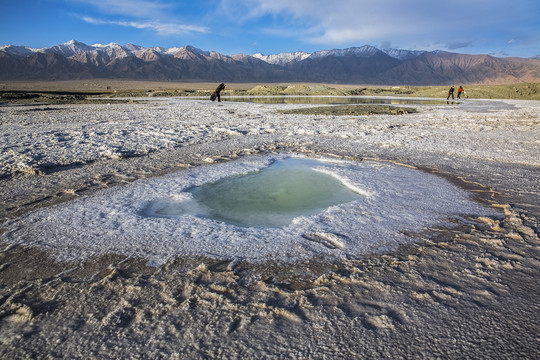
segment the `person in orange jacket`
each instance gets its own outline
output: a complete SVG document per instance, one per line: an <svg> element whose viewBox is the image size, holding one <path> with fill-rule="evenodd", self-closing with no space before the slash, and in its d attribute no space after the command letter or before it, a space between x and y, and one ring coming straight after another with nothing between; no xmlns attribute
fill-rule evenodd
<svg viewBox="0 0 540 360"><path fill-rule="evenodd" d="M462 93L464 93L464 90L462 86L460 84L460 88L459 86L458 91L457 98L460 99Z"/></svg>

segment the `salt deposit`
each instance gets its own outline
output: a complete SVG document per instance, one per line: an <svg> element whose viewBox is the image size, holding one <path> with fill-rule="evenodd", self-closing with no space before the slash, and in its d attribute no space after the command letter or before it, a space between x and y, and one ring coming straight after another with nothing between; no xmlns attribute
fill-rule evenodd
<svg viewBox="0 0 540 360"><path fill-rule="evenodd" d="M539 235L540 102L467 100L460 104L416 105L420 113L397 116L327 116L283 115L276 111L310 105L234 103L215 104L208 101L152 98L148 103L132 104L1 107L0 172L1 235L0 248L0 355L7 358L63 357L76 358L445 358L535 358L539 352L540 244ZM238 226L194 215L165 217L148 216L147 206L158 199L183 200L189 188L233 174L244 174L290 156L324 159L320 170L366 196L359 200L332 206L316 214L296 217L290 225L266 228Z"/></svg>
<svg viewBox="0 0 540 360"><path fill-rule="evenodd" d="M108 253L122 254L149 260L153 264L162 264L177 256L207 256L229 260L266 261L288 261L303 260L324 255L334 258L350 258L396 249L398 245L415 240L408 234L417 233L428 227L450 225L447 219L462 216L500 216L498 212L470 200L466 193L445 180L410 168L371 162L320 163L317 167L342 178L356 188L369 195L365 199L328 207L310 216L300 216L293 219L290 225L279 227L242 227L190 214L165 218L148 215L147 204L162 199L189 199L188 189L218 180L224 177L254 171L284 156L279 154L261 157L249 157L221 164L203 166L174 173L166 177L140 181L128 186L106 190L97 194L52 208L45 208L8 224L3 238L11 243L26 243L44 247L60 260L81 260L92 255ZM307 241L304 234L321 233L332 234L346 244L339 252Z"/></svg>

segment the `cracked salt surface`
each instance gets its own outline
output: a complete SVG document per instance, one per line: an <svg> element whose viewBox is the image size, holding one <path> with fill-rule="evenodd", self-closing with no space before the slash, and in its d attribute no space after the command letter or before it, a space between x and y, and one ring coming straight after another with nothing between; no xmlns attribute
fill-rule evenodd
<svg viewBox="0 0 540 360"><path fill-rule="evenodd" d="M314 214L295 217L289 225L278 227L245 227L191 214L169 217L148 216L149 206L157 201L176 201L190 196L189 189L234 175L247 174L264 168L276 161L299 156L294 154L272 154L268 155L245 157L234 161L185 169L162 177L137 181L129 185L104 190L93 195L55 206L41 209L5 224L3 238L10 243L23 243L41 247L49 251L56 259L65 261L85 259L93 255L115 253L146 259L149 264L160 265L177 256L203 256L230 260L234 259L258 262L270 260L292 262L317 257L354 258L373 253L394 250L400 245L416 240L406 234L419 233L429 227L452 225L451 219L465 220L464 216L500 216L497 211L470 199L470 194L441 177L418 170L389 163L370 161L361 162L321 158L316 168L339 179L350 187L366 195L362 199L331 206Z"/></svg>
<svg viewBox="0 0 540 360"><path fill-rule="evenodd" d="M276 110L296 108L301 105L270 105L163 99L161 103L59 106L54 110L19 107L1 107L0 176L0 217L11 240L42 247L16 246L0 240L0 352L6 359L62 357L69 358L215 358L248 359L271 358L462 358L481 359L538 358L540 247L538 236L540 101L467 101L457 106L422 106L419 113L399 116L339 117L276 114ZM366 227L363 238L348 239L329 232L298 233L288 242L319 258L287 263L235 261L247 253L250 239L236 241L237 252L227 259L198 256L178 257L159 267L147 267L138 259L116 255L81 258L93 253L140 254L150 261L183 254L210 253L214 248L204 248L197 237L188 237L175 219L144 219L139 214L146 201L172 196L166 184L184 185L204 182L208 170L226 173L232 167L260 168L244 155L284 149L306 153L330 153L344 156L384 159L434 169L457 179L480 196L491 194L507 216L502 220L479 216L466 226L440 230L429 217L429 210L439 205L451 219L463 210L449 196L439 197L448 188L462 200L467 194L438 177L387 163L351 162L378 176L358 182L364 190L378 189L369 197L364 221L403 221L400 214L423 219L430 227L416 245L356 260L338 258L352 253L351 242L390 238L394 230L372 224L373 234ZM239 161L194 168L201 163L241 157ZM47 257L49 253L80 260L66 264ZM273 251L284 253L284 239L275 238ZM226 235L214 236L222 244L231 244ZM492 212L466 200L467 206L479 207L479 213ZM142 180L169 171L168 177ZM219 231L211 220L207 233ZM192 165L174 175L169 170ZM123 156L113 160L104 150ZM28 214L16 223L4 221ZM254 246L268 246L261 237ZM259 164L263 168L278 156ZM413 229L424 226L411 221ZM407 179L418 182L402 186ZM154 194L142 194L149 188Z"/></svg>

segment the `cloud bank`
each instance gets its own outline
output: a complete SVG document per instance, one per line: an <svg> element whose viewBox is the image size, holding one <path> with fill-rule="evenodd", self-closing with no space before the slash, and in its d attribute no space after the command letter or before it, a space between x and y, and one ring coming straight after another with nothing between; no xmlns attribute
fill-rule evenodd
<svg viewBox="0 0 540 360"><path fill-rule="evenodd" d="M161 35L179 35L196 32L201 33L205 33L209 31L206 27L171 23L162 23L158 21L122 21L102 20L89 17L82 17L85 22L97 25L116 25L126 27L130 27L138 29L147 29L152 30Z"/></svg>
<svg viewBox="0 0 540 360"><path fill-rule="evenodd" d="M138 30L131 37L144 35L148 39L155 35L160 37L159 41L177 41L180 34L183 41L192 41L204 46L223 51L234 48L240 51L292 51L357 46L368 44L385 48L392 47L405 49L463 51L471 53L488 53L492 54L529 53L540 45L540 2L536 0L521 0L514 2L503 0L455 0L450 3L430 0L293 0L214 0L201 2L182 0L64 0L79 8L78 17L88 24L103 26L102 32L110 31L105 25ZM130 38L128 42L136 41Z"/></svg>
<svg viewBox="0 0 540 360"><path fill-rule="evenodd" d="M110 15L121 16L122 20L117 19L113 20L93 17L89 16L83 16L82 20L88 23L96 25L114 25L144 30L151 30L162 36L176 35L182 35L190 33L205 33L210 32L208 28L204 26L184 24L176 21L170 21L175 19L168 13L173 11L174 5L156 1L140 0L77 0L94 7L101 13ZM127 21L126 18L132 18Z"/></svg>
<svg viewBox="0 0 540 360"><path fill-rule="evenodd" d="M444 46L448 49L457 49L477 45L478 39L491 38L498 35L508 37L507 41L522 27L535 24L540 13L540 6L536 0L521 0L517 3L500 0L455 0L450 3L427 0L360 0L356 1L342 0L329 1L325 0L222 0L222 8L237 17L246 21L267 16L273 18L274 22L265 31L284 34L279 29L285 25L291 36L300 36L307 42L326 45L331 44L338 45L356 43L360 44L390 42L411 48L416 45L424 48Z"/></svg>

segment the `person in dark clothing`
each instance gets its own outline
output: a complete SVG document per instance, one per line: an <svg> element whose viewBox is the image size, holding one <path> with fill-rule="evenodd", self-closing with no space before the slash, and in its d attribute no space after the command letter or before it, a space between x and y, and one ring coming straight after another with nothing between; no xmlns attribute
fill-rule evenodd
<svg viewBox="0 0 540 360"><path fill-rule="evenodd" d="M226 85L223 83L221 83L216 89L214 93L212 94L211 99L213 102L217 97L219 103L220 102L221 102L220 92L225 89Z"/></svg>
<svg viewBox="0 0 540 360"><path fill-rule="evenodd" d="M461 94L464 93L464 90L462 86L461 85L458 89L457 99L461 99Z"/></svg>
<svg viewBox="0 0 540 360"><path fill-rule="evenodd" d="M447 99L447 101L450 97L451 96L453 100L454 98L454 86L452 86L449 90L448 96Z"/></svg>

